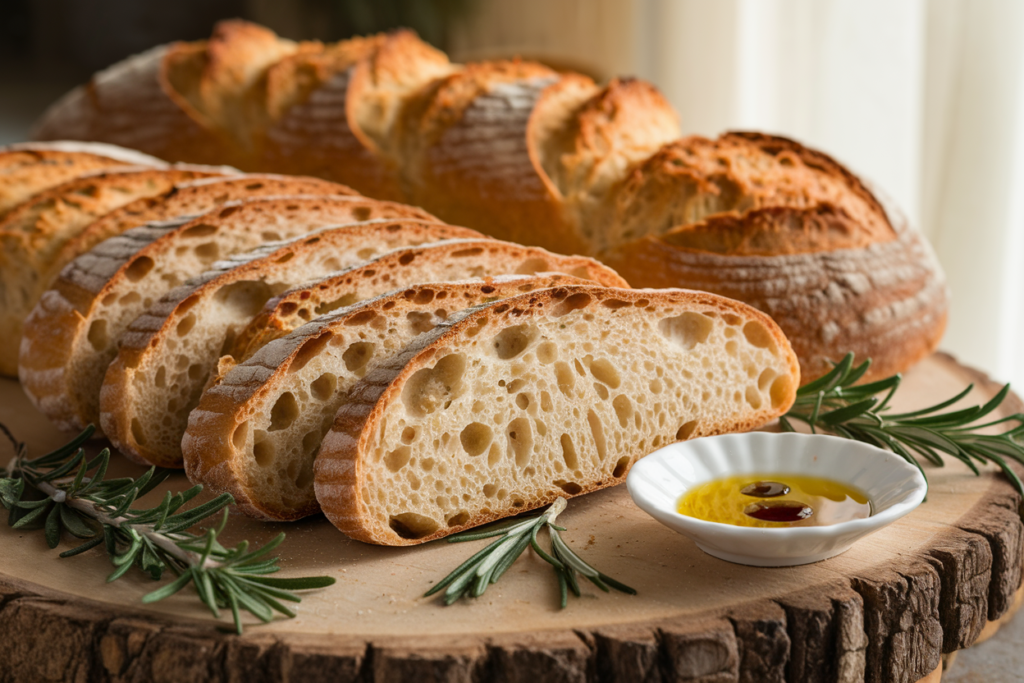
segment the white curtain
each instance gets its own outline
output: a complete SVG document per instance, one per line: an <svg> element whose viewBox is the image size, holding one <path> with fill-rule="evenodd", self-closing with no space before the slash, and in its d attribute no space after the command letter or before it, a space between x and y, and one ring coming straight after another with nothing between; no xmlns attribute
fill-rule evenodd
<svg viewBox="0 0 1024 683"><path fill-rule="evenodd" d="M685 132L711 135L734 128L763 130L789 136L826 151L884 190L931 239L948 274L954 301L943 347L967 362L1024 388L1024 169L1024 3L1019 0L485 0L454 36L454 57L462 59L515 53L584 68L600 78L632 73L653 81L678 109Z"/></svg>

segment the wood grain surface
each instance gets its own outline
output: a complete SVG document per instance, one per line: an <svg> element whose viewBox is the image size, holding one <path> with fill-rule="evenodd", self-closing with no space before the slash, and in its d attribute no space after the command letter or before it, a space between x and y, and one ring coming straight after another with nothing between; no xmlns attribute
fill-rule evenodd
<svg viewBox="0 0 1024 683"><path fill-rule="evenodd" d="M257 523L239 516L231 521L224 540L266 541L284 529L289 539L280 547L285 575L329 574L339 581L332 588L306 593L297 618L250 626L244 636L225 635L188 589L166 601L143 607L139 599L156 585L136 572L106 585L111 562L100 550L62 561L46 548L42 533L0 529L0 669L0 680L211 681L592 681L797 682L868 681L913 683L937 670L942 655L971 645L987 624L1010 610L1020 583L1024 537L1020 498L1006 480L991 469L977 478L958 463L926 468L931 482L929 500L908 517L866 539L841 556L803 567L764 569L730 564L704 554L690 541L655 522L634 506L623 486L574 500L559 520L570 530L562 535L588 561L638 589L638 595L604 594L591 587L564 610L557 609L557 587L548 565L528 553L481 598L446 607L418 596L476 549L476 545L435 543L413 548L382 548L347 540L320 517L290 525ZM972 381L979 385L969 401L990 397L999 386L940 353L910 371L897 397L897 408L921 407L950 396ZM13 381L0 381L0 419L39 454L66 440L33 410ZM141 469L122 461L116 469L137 474ZM184 476L175 476L170 485L185 488ZM1014 396L1006 412L1023 408Z"/></svg>

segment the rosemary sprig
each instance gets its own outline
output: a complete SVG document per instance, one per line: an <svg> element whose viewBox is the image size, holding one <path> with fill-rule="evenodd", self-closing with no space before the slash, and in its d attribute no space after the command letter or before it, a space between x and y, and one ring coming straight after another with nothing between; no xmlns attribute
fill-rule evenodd
<svg viewBox="0 0 1024 683"><path fill-rule="evenodd" d="M446 589L443 595L444 605L450 605L462 597L480 597L489 585L495 583L525 550L528 546L553 567L559 583L561 608L567 607L569 589L579 598L581 594L577 574L582 575L603 591L608 593L611 587L628 594L637 594L634 589L600 572L584 561L564 542L559 533L566 529L555 524L556 518L566 508L567 500L559 497L547 510L539 515L507 521L479 530L472 530L450 537L447 542L456 543L499 537L467 560L429 590L423 597L428 597ZM537 539L539 531L547 527L551 543L551 553L544 551Z"/></svg>
<svg viewBox="0 0 1024 683"><path fill-rule="evenodd" d="M973 384L955 396L927 408L903 413L890 413L889 403L902 381L899 374L877 381L860 385L855 384L869 369L870 359L855 366L852 352L824 376L800 388L793 406L779 421L785 431L794 431L791 420L805 422L814 434L819 430L891 450L920 469L927 480L919 458L923 458L937 466L944 466L943 453L963 461L975 474L980 474L977 464L995 463L1024 496L1024 484L1007 462L1010 458L1024 464L1024 448L1018 440L1024 435L1024 414L1019 413L982 423L978 422L994 411L1009 394L1009 383L985 404L957 410L945 410L971 393ZM1002 424L1014 425L1001 434L983 434L978 430Z"/></svg>
<svg viewBox="0 0 1024 683"><path fill-rule="evenodd" d="M203 489L200 484L175 495L167 491L160 505L145 510L133 507L137 499L158 487L172 471L153 467L138 478L105 479L111 455L108 448L89 460L82 446L95 430L91 425L72 441L49 454L29 460L26 444L17 441L2 423L1 430L14 446L15 456L0 474L0 501L9 511L8 524L17 529L43 529L48 546L55 549L65 533L85 542L59 554L64 559L103 545L115 568L106 581L118 580L135 566L156 581L169 568L178 578L141 598L144 604L165 599L192 583L201 600L218 619L222 609L230 609L236 633L242 634L241 609L268 623L276 612L291 617L296 615L280 601L301 602L293 591L326 587L336 582L332 577L276 578L267 576L278 571L278 557L267 557L286 538L283 532L262 547L249 551L247 540L227 549L217 541L228 520L228 507L235 501L226 493L188 510L181 509ZM198 534L187 530L222 511L220 523Z"/></svg>

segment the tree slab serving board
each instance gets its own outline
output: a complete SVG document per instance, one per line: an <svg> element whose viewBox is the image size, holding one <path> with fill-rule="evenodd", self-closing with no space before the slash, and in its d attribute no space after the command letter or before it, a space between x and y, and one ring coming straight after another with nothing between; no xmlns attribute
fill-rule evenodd
<svg viewBox="0 0 1024 683"><path fill-rule="evenodd" d="M249 625L243 637L223 633L190 588L162 602L143 607L139 599L158 585L134 571L113 584L104 583L111 563L100 549L63 561L47 548L42 533L0 528L0 680L221 681L583 681L820 682L840 681L915 682L936 670L942 655L971 645L987 624L1009 611L1020 583L1024 542L1020 497L993 467L977 478L950 457L946 468L925 467L931 482L929 500L909 516L859 543L843 555L812 565L773 569L739 566L713 558L635 508L623 486L574 499L558 521L569 529L562 536L589 562L639 590L636 596L602 593L591 585L563 611L558 608L557 584L549 566L528 551L483 597L445 607L419 596L480 546L439 542L412 548L375 547L348 540L320 516L289 525L260 523L235 515L222 540L265 542L284 529L281 576L329 575L338 579L334 587L305 594L296 619ZM966 402L981 402L999 390L997 383L939 353L911 370L896 397L897 408L923 407L953 395L970 382L978 385ZM16 382L0 379L0 419L38 455L67 441L26 400ZM1001 409L1007 415L1024 407L1013 395ZM142 469L120 460L121 473L137 475ZM168 480L176 490L188 485L183 475Z"/></svg>

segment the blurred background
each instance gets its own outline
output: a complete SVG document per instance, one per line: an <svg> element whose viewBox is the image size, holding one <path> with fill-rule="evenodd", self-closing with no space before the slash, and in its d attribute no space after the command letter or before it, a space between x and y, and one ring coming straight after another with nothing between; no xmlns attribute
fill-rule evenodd
<svg viewBox="0 0 1024 683"><path fill-rule="evenodd" d="M49 102L99 69L160 42L205 38L218 18L243 17L267 25L287 38L333 40L403 25L412 27L458 61L517 55L585 72L599 80L630 73L654 82L678 109L684 132L711 136L728 129L754 129L790 136L837 157L894 199L932 241L949 276L955 302L944 346L964 361L1024 387L1024 265L1024 3L1017 0L463 0L185 0L159 3L130 0L0 0L0 144L25 139L34 118Z"/></svg>

